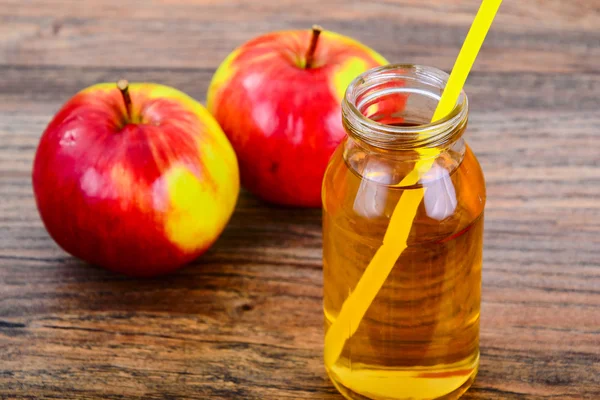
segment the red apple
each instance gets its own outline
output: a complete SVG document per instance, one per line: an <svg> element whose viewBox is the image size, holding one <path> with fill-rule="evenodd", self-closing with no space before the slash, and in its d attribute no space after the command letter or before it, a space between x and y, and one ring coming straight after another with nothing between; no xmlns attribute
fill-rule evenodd
<svg viewBox="0 0 600 400"><path fill-rule="evenodd" d="M388 63L382 56L353 39L315 27L311 30L275 32L253 39L232 52L216 71L208 91L207 108L214 115L233 145L239 160L242 184L249 190L267 201L288 205L319 207L321 203L321 183L329 158L345 135L341 120L341 103L346 87L356 76L373 67Z"/></svg>
<svg viewBox="0 0 600 400"><path fill-rule="evenodd" d="M196 101L175 89L157 84L139 83L129 85L121 80L119 89L115 84L100 84L87 88L68 101L50 123L42 136L35 158L33 170L33 187L40 215L50 235L67 252L88 262L133 276L149 276L169 272L192 260L209 248L223 230L233 211L239 191L238 165L234 151L214 118Z"/></svg>

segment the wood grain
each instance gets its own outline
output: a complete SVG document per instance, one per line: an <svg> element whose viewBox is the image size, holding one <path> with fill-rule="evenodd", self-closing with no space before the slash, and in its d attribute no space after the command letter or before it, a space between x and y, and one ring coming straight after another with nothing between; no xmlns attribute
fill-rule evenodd
<svg viewBox="0 0 600 400"><path fill-rule="evenodd" d="M166 278L143 280L131 279L88 266L64 254L46 234L36 211L30 183L31 163L41 132L62 103L84 86L125 76L132 81L155 81L180 88L203 101L210 77L222 59L236 46L256 35L274 29L307 28L315 23L360 39L393 61L422 63L450 69L479 1L404 0L354 1L211 1L207 0L129 1L0 0L0 399L341 399L326 377L322 363L322 297L320 211L272 207L243 192L231 223L215 246L192 265ZM504 3L466 88L472 106L467 138L482 163L488 183L481 325L481 366L478 378L465 399L600 399L600 71L600 2L546 0Z"/></svg>

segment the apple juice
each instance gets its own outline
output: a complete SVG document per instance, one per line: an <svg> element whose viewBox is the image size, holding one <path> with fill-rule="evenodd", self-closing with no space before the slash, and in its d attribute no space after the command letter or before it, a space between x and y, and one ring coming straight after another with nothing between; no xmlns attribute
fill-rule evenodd
<svg viewBox="0 0 600 400"><path fill-rule="evenodd" d="M485 184L477 159L462 138L467 118L465 95L456 118L441 129L428 135L429 147L438 149L433 153L424 153L409 142L431 125L417 126L430 117L425 110L420 118L419 110L436 108L426 99L418 98L426 89L439 95L446 75L435 69L407 66L391 66L379 68L400 83L397 87L378 76L378 70L368 72L347 90L345 102L353 101L354 109L344 106L344 122L349 137L340 145L330 162L323 182L323 233L325 330L335 323L343 305L350 296L382 243L393 212L401 197L411 191L425 191L417 210L407 241L407 248L403 251L363 316L352 321L343 335L333 339L344 344L335 362L326 366L329 375L340 392L348 399L451 399L460 397L476 377L479 359L479 324ZM423 154L435 154L435 162L415 185L401 187L400 183ZM377 134L398 136L394 139L390 137L375 140ZM403 76L416 75L415 81L408 82ZM361 103L361 96L370 97Z"/></svg>

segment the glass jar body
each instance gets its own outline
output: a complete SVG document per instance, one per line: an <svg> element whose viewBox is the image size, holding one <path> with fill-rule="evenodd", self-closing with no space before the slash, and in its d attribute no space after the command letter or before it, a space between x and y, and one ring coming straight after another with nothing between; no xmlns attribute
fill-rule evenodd
<svg viewBox="0 0 600 400"><path fill-rule="evenodd" d="M456 133L453 140L429 155L432 159L430 167L414 185L400 184L424 155L417 150L381 150L353 137L346 138L334 153L324 177L323 200L324 311L326 333L336 321L344 304L352 294L382 243L391 218L400 199L411 191L423 191L423 198L418 205L404 249L363 316L350 321L342 336L333 339L342 350L334 363L325 364L330 377L340 392L349 399L416 399L457 398L468 389L476 374L479 360L479 323L485 192L484 178L477 159L461 137L463 131ZM332 342L326 340L325 354Z"/></svg>

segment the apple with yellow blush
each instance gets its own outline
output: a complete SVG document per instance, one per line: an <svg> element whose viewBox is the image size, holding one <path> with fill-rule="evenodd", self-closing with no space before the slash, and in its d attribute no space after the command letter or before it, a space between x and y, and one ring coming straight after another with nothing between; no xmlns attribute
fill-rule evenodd
<svg viewBox="0 0 600 400"><path fill-rule="evenodd" d="M209 87L206 106L217 120L232 143L239 160L242 184L251 192L272 203L296 206L321 207L321 183L330 156L346 134L341 123L341 102L348 84L356 77L370 68L388 63L382 56L357 41L315 26L312 30L285 31L270 33L251 40L232 52L218 68Z"/></svg>
<svg viewBox="0 0 600 400"><path fill-rule="evenodd" d="M90 263L133 276L153 276L173 271L206 251L222 232L234 209L239 191L239 176L237 159L231 145L218 124L202 105L178 90L157 84L119 81L117 85L109 83L94 85L82 91L69 100L51 121L40 140L33 165L33 187L38 210L51 237L67 252Z"/></svg>

